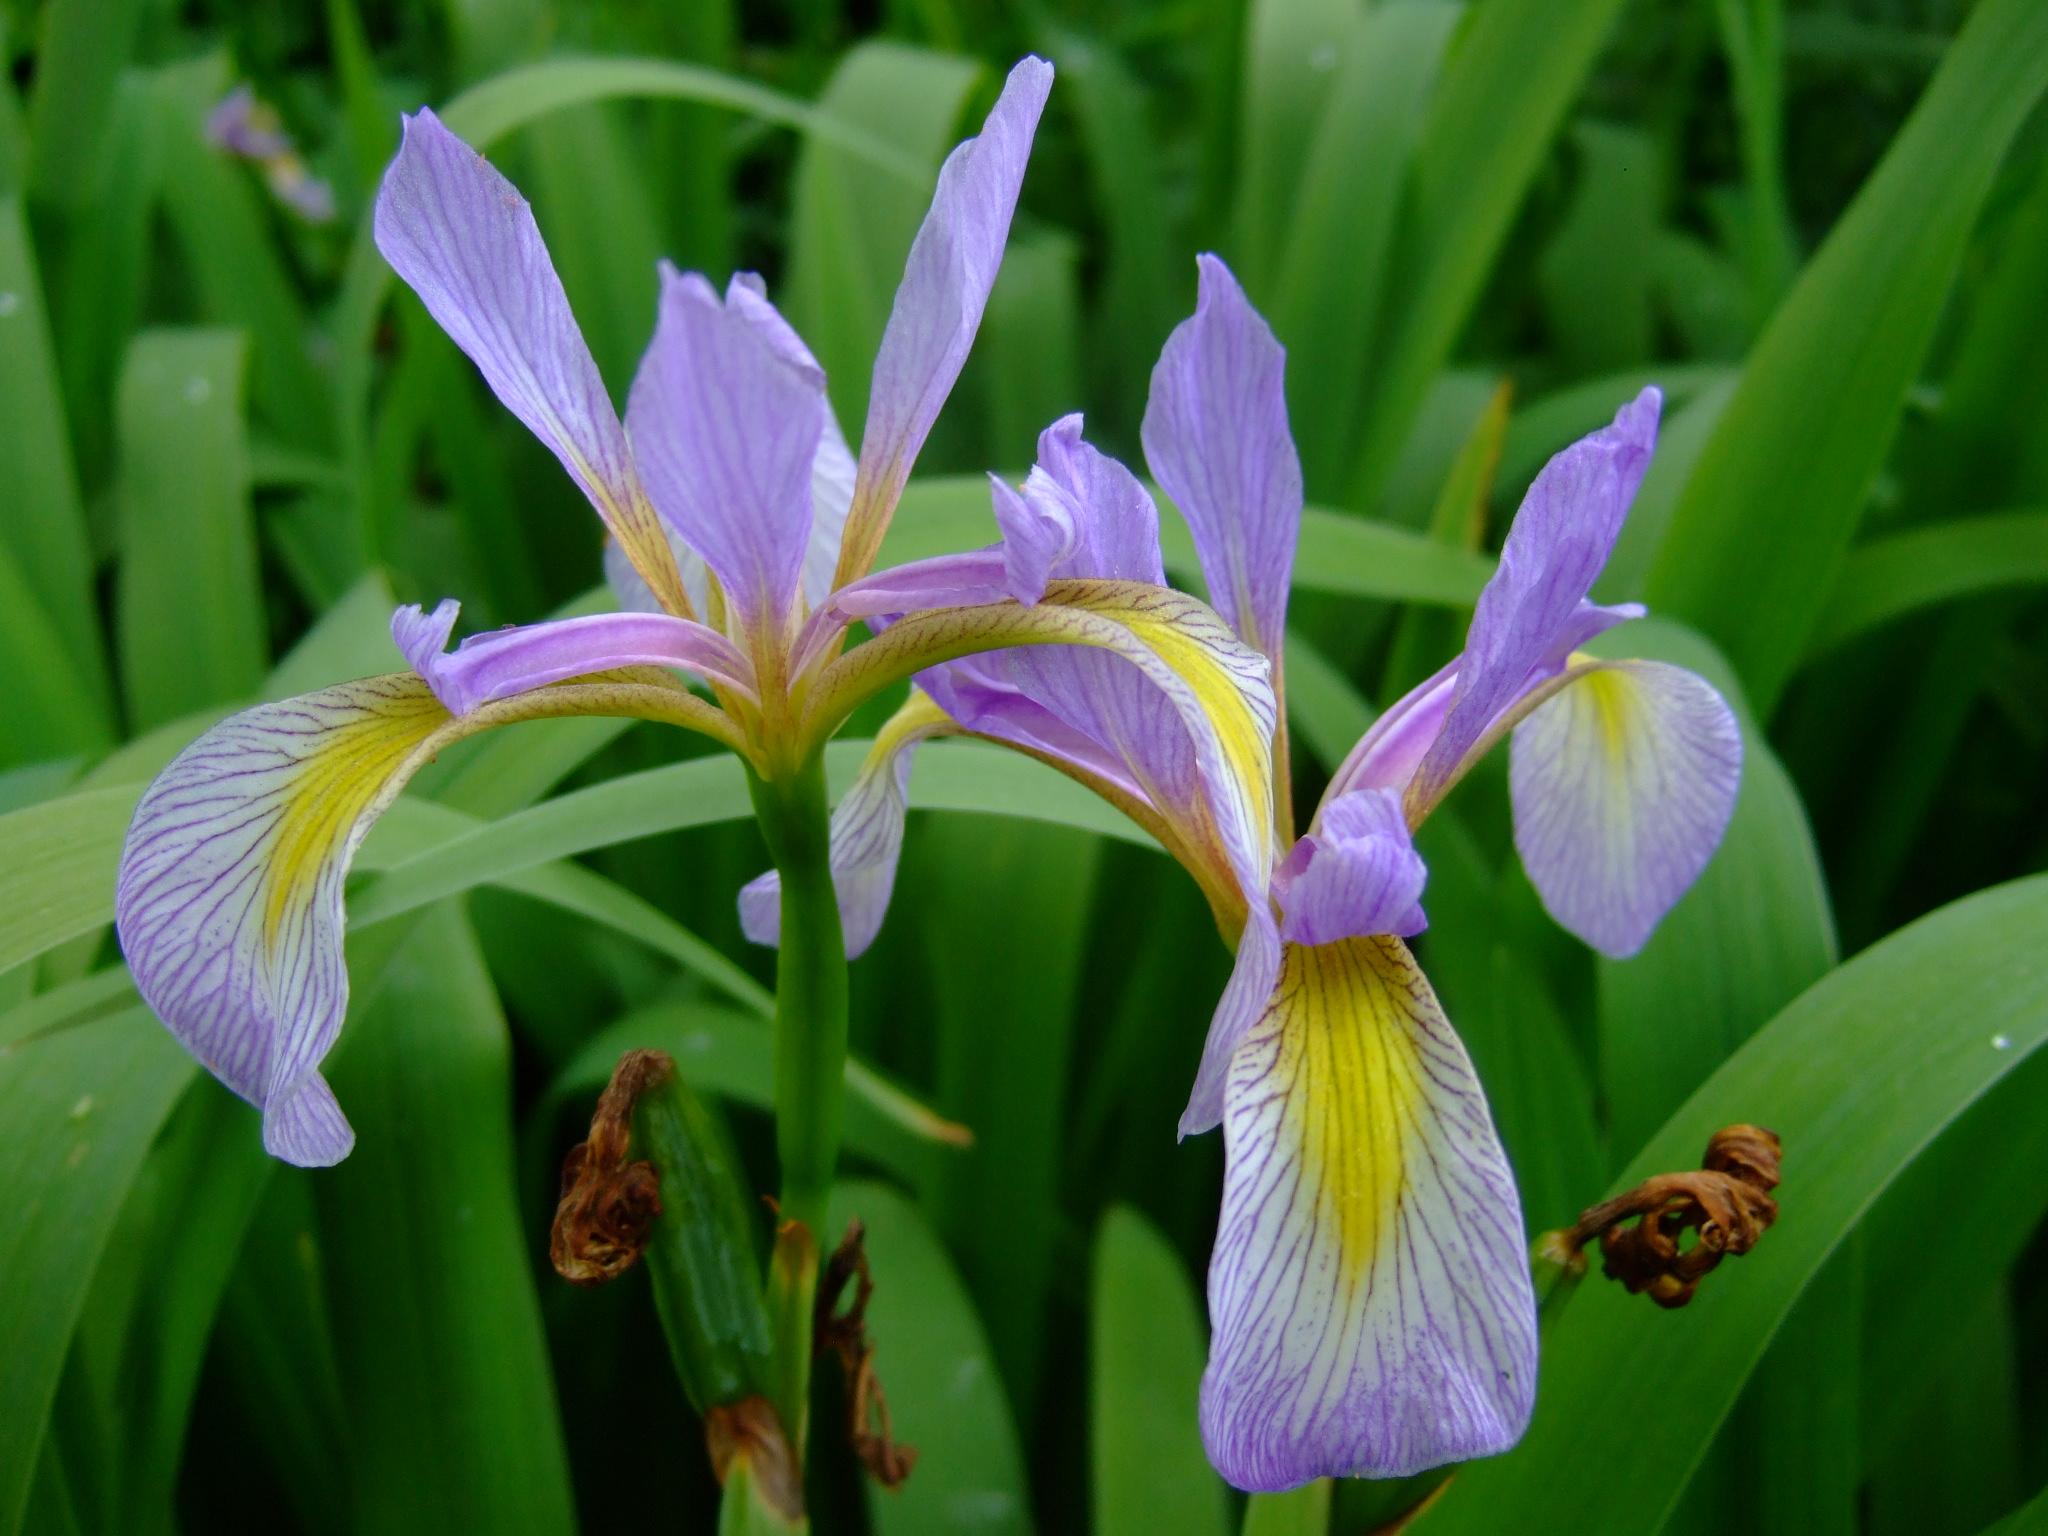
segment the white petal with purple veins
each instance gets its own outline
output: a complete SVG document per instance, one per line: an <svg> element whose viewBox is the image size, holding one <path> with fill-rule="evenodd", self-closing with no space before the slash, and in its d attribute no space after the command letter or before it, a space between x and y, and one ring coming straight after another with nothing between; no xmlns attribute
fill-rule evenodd
<svg viewBox="0 0 2048 1536"><path fill-rule="evenodd" d="M1712 687L1690 671L1660 662L1630 661L1599 665L1566 685L1515 729L1510 771L1516 843L1525 868L1554 919L1603 953L1622 958L1640 949L1666 911L1695 880L1718 845L1732 813L1741 773L1742 747L1738 725L1728 705Z"/></svg>
<svg viewBox="0 0 2048 1536"><path fill-rule="evenodd" d="M1535 1309L1518 1198L1480 1087L1427 982L1399 940L1379 937L1289 950L1270 1006L1239 1047L1229 1073L1225 1112L1226 1184L1208 1288L1213 1344L1202 1387L1201 1426L1210 1459L1232 1484L1250 1490L1283 1490L1323 1476L1393 1477L1506 1449L1524 1432L1533 1403L1536 1361Z"/></svg>

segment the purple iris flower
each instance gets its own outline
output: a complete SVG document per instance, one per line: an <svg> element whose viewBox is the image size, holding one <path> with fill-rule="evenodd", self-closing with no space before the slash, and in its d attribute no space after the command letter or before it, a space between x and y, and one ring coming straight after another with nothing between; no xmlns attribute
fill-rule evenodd
<svg viewBox="0 0 2048 1536"><path fill-rule="evenodd" d="M1411 834L1476 760L1509 733L1516 847L1552 916L1606 955L1632 954L1696 877L1724 834L1740 778L1741 742L1731 710L1705 681L1662 662L1593 660L1578 647L1644 610L1588 602L1652 455L1661 397L1647 389L1604 428L1554 456L1528 490L1457 658L1384 712L1346 759L1299 839L1282 810L1257 826L1209 827L1185 811L1206 771L1187 737L1160 728L1160 694L1128 689L1103 657L1070 652L998 651L930 668L835 817L833 853L850 944L879 928L899 847L911 748L934 735L960 731L1024 749L1096 789L1155 835L1200 881L1237 956L1180 1130L1224 1129L1227 1174L1207 1293L1213 1336L1200 1413L1210 1459L1239 1488L1276 1491L1329 1475L1395 1476L1507 1449L1527 1427L1536 1381L1536 1320L1520 1203L1479 1082L1428 981L1401 940L1423 930L1426 869ZM1150 470L1191 526L1210 600L1246 645L1270 660L1276 692L1303 486L1284 407L1283 350L1221 261L1201 257L1198 309L1169 339L1154 373L1142 437ZM1074 419L1050 428L1023 488L994 487L1005 550L1026 584L1096 575L1161 581L1156 512L1138 480L1080 444ZM749 934L773 942L772 875L741 898ZM1287 762L1283 722L1271 758Z"/></svg>
<svg viewBox="0 0 2048 1536"><path fill-rule="evenodd" d="M982 130L945 161L878 350L859 457L848 452L814 357L748 273L718 291L701 276L662 268L657 327L620 420L584 343L528 206L508 181L426 110L411 118L374 210L378 247L508 406L558 458L601 516L628 611L473 634L450 651L459 605L399 609L391 633L410 669L242 712L195 740L143 794L122 854L117 929L140 993L183 1043L229 1087L262 1108L266 1146L294 1164L331 1164L347 1154L354 1137L319 1068L346 1014L343 883L356 846L415 771L452 740L530 718L605 713L662 721L712 736L769 783L803 774L852 711L882 688L983 651L1048 655L1038 686L1099 690L1099 707L1159 735L1159 781L1139 784L1184 843L1244 877L1231 902L1267 880L1275 707L1266 661L1201 602L1165 587L1157 561L1129 562L1098 549L1097 494L1121 493L1129 516L1152 511L1129 474L1078 442L1078 423L1054 428L1064 489L1025 489L997 547L868 574L916 456L962 368L995 279L1052 69L1028 58L1013 69ZM854 948L866 942L858 914L881 903L863 869L893 868L903 781L893 770L870 776L841 805L834 835ZM874 754L887 764L941 720L924 704L884 732ZM842 653L849 624L867 617L883 633Z"/></svg>
<svg viewBox="0 0 2048 1536"><path fill-rule="evenodd" d="M275 110L258 99L246 82L221 100L210 112L204 129L208 138L220 147L261 167L274 197L312 224L328 223L336 216L332 185L310 173Z"/></svg>

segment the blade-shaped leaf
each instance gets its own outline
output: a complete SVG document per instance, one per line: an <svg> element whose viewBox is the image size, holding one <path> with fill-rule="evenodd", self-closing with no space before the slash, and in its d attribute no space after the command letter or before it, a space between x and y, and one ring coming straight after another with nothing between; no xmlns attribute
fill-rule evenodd
<svg viewBox="0 0 2048 1536"><path fill-rule="evenodd" d="M2034 878L1965 898L1887 938L1818 982L1739 1050L1657 1134L1616 1183L1623 1189L1656 1172L1693 1167L1713 1130L1739 1120L1769 1126L1784 1138L1783 1219L1752 1254L1714 1274L1692 1307L1668 1313L1597 1279L1585 1282L1549 1331L1535 1422L1515 1453L1463 1470L1429 1518L1444 1533L1496 1530L1499 1510L1513 1509L1521 1532L1631 1532L1658 1525L1680 1495L1706 1444L1702 1432L1719 1423L1787 1314L1857 1221L1930 1140L2048 1038L2048 979L2037 938L2048 918L2048 878ZM1589 1503L1573 1469L1602 1467L1602 1497Z"/></svg>

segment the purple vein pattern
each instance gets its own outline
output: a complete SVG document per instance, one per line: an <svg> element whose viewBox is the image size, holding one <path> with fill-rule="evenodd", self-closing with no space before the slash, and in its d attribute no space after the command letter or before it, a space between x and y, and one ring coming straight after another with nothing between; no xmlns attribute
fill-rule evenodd
<svg viewBox="0 0 2048 1536"><path fill-rule="evenodd" d="M1202 1391L1202 1433L1211 1459L1229 1482L1251 1491L1288 1488L1322 1475L1398 1476L1507 1448L1522 1434L1533 1404L1536 1358L1535 1308L1516 1191L1478 1082L1428 983L1398 939L1377 938L1290 949L1273 999L1232 1060L1223 1119L1227 1166L1222 1212L1208 1279L1213 1343Z"/></svg>
<svg viewBox="0 0 2048 1536"><path fill-rule="evenodd" d="M1516 846L1525 868L1554 919L1603 953L1622 958L1640 950L1663 915L1703 871L1731 815L1743 765L1740 731L1728 705L1712 687L1689 671L1663 663L1630 661L1592 669L1535 710L1514 732L1510 774Z"/></svg>
<svg viewBox="0 0 2048 1536"><path fill-rule="evenodd" d="M342 947L343 891L349 863L369 826L456 725L418 676L401 674L346 684L235 715L188 746L143 794L124 848L116 892L116 923L139 992L183 1044L227 1086L264 1110L264 1144L274 1155L299 1165L330 1165L348 1154L354 1138L318 1067L343 1023L349 989Z"/></svg>

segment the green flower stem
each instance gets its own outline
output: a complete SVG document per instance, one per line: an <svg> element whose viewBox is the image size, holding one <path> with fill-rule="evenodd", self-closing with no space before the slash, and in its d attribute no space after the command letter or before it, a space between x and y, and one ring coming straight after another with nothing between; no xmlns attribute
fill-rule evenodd
<svg viewBox="0 0 2048 1536"><path fill-rule="evenodd" d="M795 1222L808 1242L780 1240L768 1287L776 1346L777 1404L798 1462L802 1466L811 1354L812 1316L823 1231L839 1146L848 1027L847 970L839 912L829 864L829 819L821 755L814 754L791 775L771 782L749 775L756 813L781 881L775 1048L776 1141L781 1172L780 1219L785 1226Z"/></svg>

